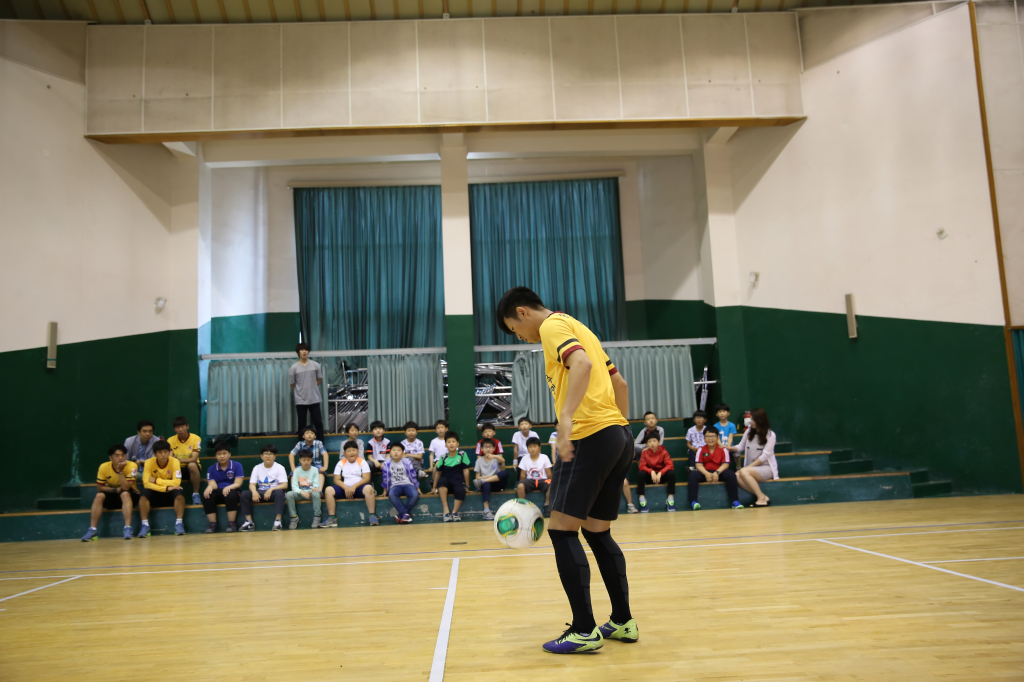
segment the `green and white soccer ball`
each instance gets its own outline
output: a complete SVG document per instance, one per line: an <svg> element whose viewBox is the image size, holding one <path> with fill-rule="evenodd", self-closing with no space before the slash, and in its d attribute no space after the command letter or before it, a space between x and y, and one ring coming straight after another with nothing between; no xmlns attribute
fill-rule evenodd
<svg viewBox="0 0 1024 682"><path fill-rule="evenodd" d="M539 540L544 530L544 520L541 510L529 500L523 499L512 499L501 505L495 514L494 529L499 540L510 548L523 549L531 547Z"/></svg>

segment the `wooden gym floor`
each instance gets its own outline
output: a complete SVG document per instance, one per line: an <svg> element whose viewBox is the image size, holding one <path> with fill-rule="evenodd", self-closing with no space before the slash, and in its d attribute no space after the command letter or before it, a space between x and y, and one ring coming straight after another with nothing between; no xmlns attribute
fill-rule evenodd
<svg viewBox="0 0 1024 682"><path fill-rule="evenodd" d="M626 516L614 525L614 535L627 552L633 612L642 632L638 645L609 642L596 654L560 657L543 653L539 644L560 634L569 615L546 538L535 549L519 552L500 549L488 522L140 539L3 544L0 571L0 680L43 682L72 679L144 682L167 680L470 680L843 680L1024 679L1024 495L913 500ZM591 589L599 623L610 610L596 565Z"/></svg>

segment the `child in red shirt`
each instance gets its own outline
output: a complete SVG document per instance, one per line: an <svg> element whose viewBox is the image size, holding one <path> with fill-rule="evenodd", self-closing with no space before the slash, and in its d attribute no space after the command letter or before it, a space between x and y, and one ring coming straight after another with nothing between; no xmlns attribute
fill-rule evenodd
<svg viewBox="0 0 1024 682"><path fill-rule="evenodd" d="M647 432L646 447L641 454L637 488L641 513L649 513L644 493L646 484L656 484L665 483L667 488L666 511L675 512L674 495L676 482L673 462L667 450L661 445L659 435L655 430Z"/></svg>
<svg viewBox="0 0 1024 682"><path fill-rule="evenodd" d="M742 505L738 502L738 484L735 473L730 469L730 458L729 451L719 443L719 432L712 426L704 430L705 445L699 448L695 456L695 464L696 470L690 472L688 483L688 501L691 509L695 511L701 508L697 501L699 488L699 484L703 482L714 483L721 481L725 484L732 509L741 509Z"/></svg>

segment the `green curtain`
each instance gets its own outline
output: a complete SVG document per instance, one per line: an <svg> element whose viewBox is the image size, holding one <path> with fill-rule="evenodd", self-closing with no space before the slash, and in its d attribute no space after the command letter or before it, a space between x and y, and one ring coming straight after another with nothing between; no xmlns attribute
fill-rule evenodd
<svg viewBox="0 0 1024 682"><path fill-rule="evenodd" d="M640 419L647 410L654 411L661 418L691 417L696 408L691 352L689 346L638 346L605 348L610 358L626 380L629 387L629 419ZM529 416L534 423L554 423L555 418L553 401L545 379L543 352L521 352L516 355L513 367L512 400L513 417L516 421L523 416Z"/></svg>
<svg viewBox="0 0 1024 682"><path fill-rule="evenodd" d="M251 360L216 360L209 363L207 402L207 433L213 435L245 433L272 433L293 432L297 427L297 418L287 372L295 359L255 359ZM327 414L325 401L322 405L323 415ZM326 400L326 389L320 392Z"/></svg>
<svg viewBox="0 0 1024 682"><path fill-rule="evenodd" d="M629 419L641 419L645 411L653 411L661 418L689 418L697 408L695 395L693 371L690 346L647 346L606 348L609 357L619 370L629 386Z"/></svg>
<svg viewBox="0 0 1024 682"><path fill-rule="evenodd" d="M528 286L539 294L549 308L566 312L584 323L602 340L625 340L626 322L617 178L539 182L476 184L470 186L470 208L475 340L480 345L509 344L517 341L499 331L494 318L495 307L503 292L514 286Z"/></svg>
<svg viewBox="0 0 1024 682"><path fill-rule="evenodd" d="M368 420L382 420L390 430L399 429L407 421L415 421L423 429L431 429L434 422L445 417L443 377L439 354L397 355L369 356L368 361Z"/></svg>
<svg viewBox="0 0 1024 682"><path fill-rule="evenodd" d="M440 186L406 186L402 187L301 188L293 189L298 280L302 334L315 350L338 350L437 347L444 345L444 304Z"/></svg>

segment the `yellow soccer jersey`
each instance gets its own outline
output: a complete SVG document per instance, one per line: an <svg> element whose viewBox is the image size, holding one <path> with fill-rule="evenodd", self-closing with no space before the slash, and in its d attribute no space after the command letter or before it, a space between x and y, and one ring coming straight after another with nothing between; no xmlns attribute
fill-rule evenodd
<svg viewBox="0 0 1024 682"><path fill-rule="evenodd" d="M108 461L100 465L97 476L97 484L113 488L118 488L120 484L118 475L113 469L112 462ZM130 461L126 461L123 471L125 478L130 484L130 490L137 490L136 483L136 479L137 463Z"/></svg>
<svg viewBox="0 0 1024 682"><path fill-rule="evenodd" d="M202 439L196 434L190 434L188 438L183 443L176 434L166 440L171 447L172 455L180 460L190 458L194 453L198 455L201 451L201 447Z"/></svg>
<svg viewBox="0 0 1024 682"><path fill-rule="evenodd" d="M581 350L587 354L593 366L587 391L580 405L573 416L572 440L579 440L611 425L628 425L627 421L617 407L611 377L617 370L608 357L596 336L584 325L567 314L557 312L550 315L539 328L544 353L546 378L555 402L556 419L564 404L568 381L568 369L565 363L570 353Z"/></svg>
<svg viewBox="0 0 1024 682"><path fill-rule="evenodd" d="M145 462L143 474L143 483L145 488L165 493L168 486L181 486L182 477L180 462L174 457L169 457L166 466L162 468L158 467L157 456L149 459ZM153 477L157 478L155 484L149 480Z"/></svg>

